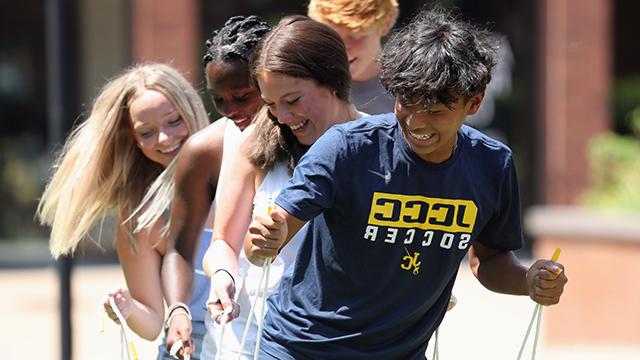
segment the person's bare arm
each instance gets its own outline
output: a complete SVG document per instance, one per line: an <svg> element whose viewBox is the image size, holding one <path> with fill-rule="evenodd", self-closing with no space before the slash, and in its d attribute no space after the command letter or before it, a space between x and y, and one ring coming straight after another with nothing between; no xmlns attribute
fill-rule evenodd
<svg viewBox="0 0 640 360"><path fill-rule="evenodd" d="M183 147L176 164L175 187L170 216L170 226L167 247L167 252L163 260L162 276L165 295L168 303L185 302L189 299L193 278L193 261L196 249L208 215L214 195L219 173L222 154L222 141L224 129L224 122L219 121L192 136Z"/></svg>
<svg viewBox="0 0 640 360"><path fill-rule="evenodd" d="M132 247L124 225L118 225L116 248L120 262L130 294L131 300L128 312L127 323L132 330L144 339L155 340L162 330L164 318L164 307L160 274L161 256L155 246L159 238L159 226L155 226L150 230L135 234L135 251Z"/></svg>
<svg viewBox="0 0 640 360"><path fill-rule="evenodd" d="M260 171L253 166L248 159L243 149L248 145L247 139L253 130L252 126L244 130L239 147L234 153L228 154L223 165L223 178L217 194L217 203L212 242L203 259L203 269L211 278L212 283L209 303L213 314L232 307L231 301L235 292L234 283L238 268L238 260L248 225L252 217L253 200L257 181ZM232 320L229 318L223 321Z"/></svg>
<svg viewBox="0 0 640 360"><path fill-rule="evenodd" d="M558 303L562 294L567 279L562 265L548 260L539 260L528 269L522 265L512 251L499 251L475 242L472 246L469 253L469 261L473 273L486 288L495 292L517 295L529 295L535 302L545 305L549 305Z"/></svg>
<svg viewBox="0 0 640 360"><path fill-rule="evenodd" d="M191 296L193 280L193 261L195 252L209 212L216 188L222 155L222 149L224 129L224 121L218 121L192 136L183 147L176 164L175 187L170 216L170 227L167 239L167 250L163 259L162 270L162 280L165 299L169 305L179 303L188 304ZM184 341L190 337L191 328L190 323L181 317L172 321L167 332L167 348L170 348L176 339L180 338ZM190 342L183 349L186 353L191 353Z"/></svg>
<svg viewBox="0 0 640 360"><path fill-rule="evenodd" d="M221 249L222 244L217 243L221 240L226 244L228 251L235 254L236 259L240 254L243 240L252 216L253 201L257 180L261 173L248 159L245 151L246 147L251 146L249 139L255 126L249 126L241 135L237 149L233 149L232 153L226 155L223 166L221 183L218 189L217 200L211 246L208 250L203 261L203 268L210 277L215 271L221 267L234 272L237 270L237 261L229 262L230 268L226 267L226 255L219 258L213 255L212 247L217 247Z"/></svg>

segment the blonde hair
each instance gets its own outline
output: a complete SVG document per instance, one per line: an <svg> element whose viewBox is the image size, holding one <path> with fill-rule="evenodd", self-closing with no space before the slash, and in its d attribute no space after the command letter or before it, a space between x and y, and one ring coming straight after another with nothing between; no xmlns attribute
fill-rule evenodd
<svg viewBox="0 0 640 360"><path fill-rule="evenodd" d="M391 28L395 22L398 14L398 5L397 0L360 0L356 1L350 0L311 0L308 6L308 16L316 21L327 22L338 25L344 26L354 31L359 31L367 29L373 26L382 24L387 20L389 16L393 17L389 28Z"/></svg>
<svg viewBox="0 0 640 360"><path fill-rule="evenodd" d="M118 210L119 216L130 212L140 201L149 184L163 172L162 166L146 158L136 145L130 122L129 107L134 99L144 90L155 90L166 96L183 118L190 135L208 125L208 117L199 95L184 77L170 65L150 63L131 67L107 83L96 98L89 117L71 132L53 166L54 172L39 202L36 215L42 224L51 225L50 252L56 258L64 254L72 254L81 240L88 235L90 228L112 210ZM172 183L172 176L162 175L164 183ZM174 171L171 164L163 174Z"/></svg>

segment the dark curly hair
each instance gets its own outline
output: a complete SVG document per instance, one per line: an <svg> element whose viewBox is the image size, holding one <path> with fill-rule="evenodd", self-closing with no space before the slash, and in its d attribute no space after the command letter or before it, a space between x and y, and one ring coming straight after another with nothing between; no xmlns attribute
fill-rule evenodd
<svg viewBox="0 0 640 360"><path fill-rule="evenodd" d="M385 46L380 59L381 68L380 81L387 91L403 104L411 104L420 103L424 106L430 106L439 102L449 107L462 95L466 100L483 91L491 79L491 71L496 62L497 43L488 31L476 27L439 7L435 7L421 12L405 27L393 34Z"/></svg>
<svg viewBox="0 0 640 360"><path fill-rule="evenodd" d="M206 53L203 58L203 65L206 66L210 62L220 59L226 62L239 59L248 63L253 50L265 34L271 31L271 26L255 15L247 16L235 16L230 18L221 29L213 31L212 37L205 42L206 49Z"/></svg>

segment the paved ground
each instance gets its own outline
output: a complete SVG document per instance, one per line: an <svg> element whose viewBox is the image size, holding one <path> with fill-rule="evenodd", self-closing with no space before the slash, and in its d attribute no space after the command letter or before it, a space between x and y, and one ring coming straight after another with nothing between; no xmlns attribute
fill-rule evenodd
<svg viewBox="0 0 640 360"><path fill-rule="evenodd" d="M515 359L534 306L527 298L493 294L482 288L463 264L454 292L459 300L458 306L447 315L440 331L440 359ZM57 312L57 277L52 267L39 269L0 270L0 317L5 325L0 328L0 343L3 359L59 359L59 334ZM100 323L103 318L99 300L109 289L124 283L118 267L114 265L104 266L77 266L73 275L74 359L111 360L120 358L119 328L109 321L105 321L104 333L100 333ZM594 347L584 344L569 348L545 347L544 334L536 358L550 360L610 360L640 359L640 348ZM140 359L155 359L156 344L137 338L136 347ZM430 357L432 350L430 345L428 352Z"/></svg>

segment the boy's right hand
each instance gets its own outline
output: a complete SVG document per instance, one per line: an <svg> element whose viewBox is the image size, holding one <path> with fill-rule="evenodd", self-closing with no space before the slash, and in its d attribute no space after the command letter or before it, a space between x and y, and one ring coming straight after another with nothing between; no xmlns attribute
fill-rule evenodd
<svg viewBox="0 0 640 360"><path fill-rule="evenodd" d="M118 319L109 302L109 298L113 298L115 303L123 317L127 319L131 313L133 306L133 300L127 288L120 288L116 290L107 294L107 298L105 299L103 304L105 311L109 318L117 324L121 324Z"/></svg>
<svg viewBox="0 0 640 360"><path fill-rule="evenodd" d="M283 245L287 236L288 229L286 220L279 207L277 207L266 217L260 216L256 216L250 225L248 229L252 255L264 258L275 258L278 254L280 249Z"/></svg>

